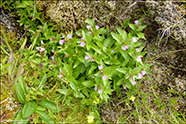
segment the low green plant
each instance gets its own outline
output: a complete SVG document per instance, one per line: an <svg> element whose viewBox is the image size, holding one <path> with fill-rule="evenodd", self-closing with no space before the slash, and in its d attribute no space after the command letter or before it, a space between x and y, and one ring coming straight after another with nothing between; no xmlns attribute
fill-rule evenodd
<svg viewBox="0 0 186 124"><path fill-rule="evenodd" d="M127 28L128 26L133 30L128 33L123 29L117 28L118 33L113 32L109 33L109 29L101 28L97 25L90 19L85 20L87 24L87 28L78 30L75 34L73 32L60 34L56 32L52 32L53 28L48 27L47 22L43 25L39 26L39 30L36 30L35 35L32 35L36 38L28 50L32 50L36 47L37 51L34 52L32 61L35 65L35 67L40 67L42 73L46 73L50 80L56 81L62 83L58 90L58 91L64 97L63 102L70 106L71 98L80 98L82 104L94 106L91 110L97 113L97 109L96 104L102 103L102 100L108 101L110 95L113 91L117 91L121 90L121 86L126 90L130 90L129 97L136 95L138 91L136 88L137 83L144 75L150 73L147 69L151 66L143 63L141 58L147 53L145 52L141 52L143 48L142 43L138 41L140 38L145 39L144 35L140 32L146 27L141 24L141 20L134 22L137 24L130 24L128 19L123 24L123 28ZM41 44L37 43L40 39ZM99 114L96 115L99 117Z"/></svg>
<svg viewBox="0 0 186 124"><path fill-rule="evenodd" d="M15 82L15 90L18 98L21 104L22 103L24 105L22 109L21 109L17 115L16 120L15 118L15 123L17 123L19 121L23 123L27 123L31 118L36 123L41 123L41 120L38 119L39 116L45 123L53 123L55 122L51 119L53 118L49 118L49 113L46 112L51 112L51 114L60 111L60 108L54 103L44 98L43 92L45 92L42 89L42 85L41 85L36 89L32 87L27 87L27 85L22 76L20 75L18 79L19 81L20 82ZM45 83L47 77L46 74L45 74L40 82L43 84ZM36 114L36 115L34 114L35 112Z"/></svg>

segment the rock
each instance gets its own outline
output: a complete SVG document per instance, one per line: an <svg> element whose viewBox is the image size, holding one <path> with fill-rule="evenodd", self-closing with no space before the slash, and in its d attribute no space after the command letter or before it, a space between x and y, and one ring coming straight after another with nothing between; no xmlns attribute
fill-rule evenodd
<svg viewBox="0 0 186 124"><path fill-rule="evenodd" d="M135 9L139 8L138 4L133 2L127 2L117 1L119 2L111 1L107 2L103 1L58 1L60 2L40 3L39 6L39 10L42 11L46 8L45 18L46 18L51 22L52 22L58 25L62 31L66 31L73 30L75 31L81 28L85 28L85 20L88 18L93 19L96 23L98 25L101 27L105 27L108 25L110 29L115 29L116 26L121 27L122 26L122 22L126 20L128 18L130 18L130 14L127 14L127 12L131 12Z"/></svg>
<svg viewBox="0 0 186 124"><path fill-rule="evenodd" d="M174 38L180 43L178 44L186 45L186 26L185 28L186 23L186 19L184 17L184 13L180 10L186 11L186 9L179 7L179 5L170 1L162 2L157 2L153 0L151 1L146 1L146 4L145 4L148 9L150 14L153 16L155 16L155 21L162 26L162 30L165 32L164 36L170 35L174 36Z"/></svg>

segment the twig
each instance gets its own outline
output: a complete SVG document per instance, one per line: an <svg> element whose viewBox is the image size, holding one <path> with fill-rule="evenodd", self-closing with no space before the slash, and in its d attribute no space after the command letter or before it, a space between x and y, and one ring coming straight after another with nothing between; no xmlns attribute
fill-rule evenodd
<svg viewBox="0 0 186 124"><path fill-rule="evenodd" d="M125 10L123 14L125 14L129 9L135 5L136 5L137 2L134 2L134 3L128 6L126 10Z"/></svg>
<svg viewBox="0 0 186 124"><path fill-rule="evenodd" d="M40 0L35 4L37 5L40 1Z"/></svg>
<svg viewBox="0 0 186 124"><path fill-rule="evenodd" d="M64 0L61 0L60 4L57 10L53 16L52 17L52 18L56 15L60 8L63 1Z"/></svg>
<svg viewBox="0 0 186 124"><path fill-rule="evenodd" d="M162 53L157 55L150 60L155 60L162 56L163 55L173 53L182 51L186 51L186 49L180 49L178 50L166 52L164 52Z"/></svg>
<svg viewBox="0 0 186 124"><path fill-rule="evenodd" d="M67 84L68 84L68 82L61 78L61 80Z"/></svg>

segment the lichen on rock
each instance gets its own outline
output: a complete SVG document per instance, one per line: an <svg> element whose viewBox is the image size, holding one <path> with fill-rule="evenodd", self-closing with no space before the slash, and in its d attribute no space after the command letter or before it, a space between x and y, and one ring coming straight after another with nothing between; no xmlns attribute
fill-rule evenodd
<svg viewBox="0 0 186 124"><path fill-rule="evenodd" d="M162 2L157 2L153 0L151 1L147 1L146 4L147 8L148 8L151 15L155 16L155 21L162 26L162 30L166 31L169 30L170 30L170 35L174 36L174 37L180 44L185 45L186 45L186 26L185 28L186 23L186 19L184 18L184 14L180 9L180 7L176 4L170 1Z"/></svg>
<svg viewBox="0 0 186 124"><path fill-rule="evenodd" d="M137 5L137 4L133 6L128 10L127 11L129 5L133 3L132 2L128 2L118 1L119 2L111 1L108 2L104 1L61 1L55 2L46 3L44 4L40 3L39 5L39 9L41 12L44 5L46 9L45 16L45 18L48 18L50 22L54 22L58 26L60 27L61 31L77 30L85 27L85 20L88 18L93 19L96 23L98 25L101 27L105 27L108 25L111 30L115 28L116 26L121 27L123 21L124 21L128 18L130 18L130 15L125 12L132 11Z"/></svg>

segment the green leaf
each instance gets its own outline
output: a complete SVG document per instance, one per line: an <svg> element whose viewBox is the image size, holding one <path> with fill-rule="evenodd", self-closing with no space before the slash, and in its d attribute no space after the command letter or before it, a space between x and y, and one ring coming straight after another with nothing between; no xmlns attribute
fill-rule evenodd
<svg viewBox="0 0 186 124"><path fill-rule="evenodd" d="M124 67L128 64L129 60L124 60L124 62L122 64L123 68Z"/></svg>
<svg viewBox="0 0 186 124"><path fill-rule="evenodd" d="M123 22L122 28L127 28L129 24L130 20L129 18L127 19Z"/></svg>
<svg viewBox="0 0 186 124"><path fill-rule="evenodd" d="M19 78L18 76L19 84L21 87L25 95L27 92L26 88L27 86L27 85L24 80L24 79L20 74Z"/></svg>
<svg viewBox="0 0 186 124"><path fill-rule="evenodd" d="M113 67L105 67L104 69L103 67L104 74L108 76L108 77L112 77L113 74L116 73L115 68Z"/></svg>
<svg viewBox="0 0 186 124"><path fill-rule="evenodd" d="M140 33L137 33L138 37L142 38L142 39L146 40L146 39L143 33L142 32L138 32Z"/></svg>
<svg viewBox="0 0 186 124"><path fill-rule="evenodd" d="M152 66L151 64L145 64L144 67L148 68Z"/></svg>
<svg viewBox="0 0 186 124"><path fill-rule="evenodd" d="M99 83L103 81L102 80L101 76L96 76L95 80L96 82L96 84L101 84Z"/></svg>
<svg viewBox="0 0 186 124"><path fill-rule="evenodd" d="M101 54L101 50L93 43L91 43L91 48L93 49L100 54Z"/></svg>
<svg viewBox="0 0 186 124"><path fill-rule="evenodd" d="M46 111L46 108L41 106L37 106L36 109L37 110L42 111Z"/></svg>
<svg viewBox="0 0 186 124"><path fill-rule="evenodd" d="M20 102L20 103L24 104L26 101L25 100L25 96L24 92L19 83L15 82L15 88L17 96Z"/></svg>
<svg viewBox="0 0 186 124"><path fill-rule="evenodd" d="M98 42L102 41L101 42L106 38L103 36L99 36L99 34L98 34L94 36L94 40L95 38Z"/></svg>
<svg viewBox="0 0 186 124"><path fill-rule="evenodd" d="M41 79L39 87L42 85L45 85L43 84L47 81L47 77L46 73L45 73L42 79Z"/></svg>
<svg viewBox="0 0 186 124"><path fill-rule="evenodd" d="M81 71L81 66L79 65L78 67L74 69L73 74L74 78L76 78L80 75Z"/></svg>
<svg viewBox="0 0 186 124"><path fill-rule="evenodd" d="M88 71L88 75L92 74L92 73L97 67L95 63L94 63L92 64L91 65L91 66Z"/></svg>
<svg viewBox="0 0 186 124"><path fill-rule="evenodd" d="M120 52L125 59L128 60L129 60L129 56L127 52L121 49L120 48Z"/></svg>
<svg viewBox="0 0 186 124"><path fill-rule="evenodd" d="M45 112L37 110L36 109L36 114L40 115L41 119L46 123L53 123L55 122L51 119L49 119L49 114Z"/></svg>
<svg viewBox="0 0 186 124"><path fill-rule="evenodd" d="M108 37L110 38L105 39L103 42L103 46L106 48L108 48L111 43L112 42L113 42L112 38Z"/></svg>
<svg viewBox="0 0 186 124"><path fill-rule="evenodd" d="M29 5L33 5L34 4L33 1L23 1L21 2L15 7L20 8L26 8L28 4Z"/></svg>
<svg viewBox="0 0 186 124"><path fill-rule="evenodd" d="M94 81L85 81L81 83L83 84L83 85L87 87L92 87L94 85Z"/></svg>
<svg viewBox="0 0 186 124"><path fill-rule="evenodd" d="M58 92L62 94L67 95L68 89L63 89L59 91Z"/></svg>
<svg viewBox="0 0 186 124"><path fill-rule="evenodd" d="M58 105L46 99L42 100L37 104L40 105L54 112L59 112L60 110L61 109L57 106Z"/></svg>
<svg viewBox="0 0 186 124"><path fill-rule="evenodd" d="M36 44L37 38L38 40L39 33L38 33L35 38L32 44L30 45L29 50L33 50L33 49Z"/></svg>
<svg viewBox="0 0 186 124"><path fill-rule="evenodd" d="M123 78L121 79L117 82L117 85L121 85L123 83L124 79Z"/></svg>
<svg viewBox="0 0 186 124"><path fill-rule="evenodd" d="M115 90L111 89L105 89L104 92L108 94L110 94Z"/></svg>
<svg viewBox="0 0 186 124"><path fill-rule="evenodd" d="M94 21L90 19L86 19L85 22L86 23L93 26L94 24L95 26L95 22Z"/></svg>
<svg viewBox="0 0 186 124"><path fill-rule="evenodd" d="M33 114L36 108L36 103L33 101L29 102L27 102L24 106L22 112L23 118L27 118Z"/></svg>
<svg viewBox="0 0 186 124"><path fill-rule="evenodd" d="M136 29L136 25L134 24L129 24L129 27L135 31Z"/></svg>
<svg viewBox="0 0 186 124"><path fill-rule="evenodd" d="M22 45L20 49L23 50L25 45L26 45L27 41L27 37L26 37L23 44Z"/></svg>
<svg viewBox="0 0 186 124"><path fill-rule="evenodd" d="M74 91L78 92L76 84L75 84L72 82L70 82L70 86Z"/></svg>
<svg viewBox="0 0 186 124"><path fill-rule="evenodd" d="M81 64L81 73L85 72L86 71L86 67L85 66L87 65Z"/></svg>
<svg viewBox="0 0 186 124"><path fill-rule="evenodd" d="M5 71L3 70L5 69L11 65L13 63L8 63L6 64L2 64L1 67L1 71Z"/></svg>
<svg viewBox="0 0 186 124"><path fill-rule="evenodd" d="M116 68L116 70L124 74L126 74L126 73L128 70L128 68Z"/></svg>
<svg viewBox="0 0 186 124"><path fill-rule="evenodd" d="M22 117L22 108L18 113L16 119L15 118L14 124L17 124L20 119L21 121Z"/></svg>
<svg viewBox="0 0 186 124"><path fill-rule="evenodd" d="M119 60L115 60L114 59L113 64L118 65L122 64L121 63Z"/></svg>
<svg viewBox="0 0 186 124"><path fill-rule="evenodd" d="M112 63L110 58L107 58L104 60L105 64L110 65L112 64L110 63Z"/></svg>
<svg viewBox="0 0 186 124"><path fill-rule="evenodd" d="M103 46L102 42L99 40L97 40L96 43L101 49ZM95 41L94 40L94 42L95 42Z"/></svg>
<svg viewBox="0 0 186 124"><path fill-rule="evenodd" d="M6 44L10 51L11 53L13 51L10 46L8 42L7 38L3 30L1 30L2 34L3 34L4 40Z"/></svg>
<svg viewBox="0 0 186 124"><path fill-rule="evenodd" d="M137 31L141 31L148 25L141 26L143 25L140 25L137 30Z"/></svg>
<svg viewBox="0 0 186 124"><path fill-rule="evenodd" d="M138 66L140 67L135 67L137 68L132 69L132 74L138 74L144 66Z"/></svg>
<svg viewBox="0 0 186 124"><path fill-rule="evenodd" d="M88 97L90 97L87 89L86 90L85 88L81 90L83 94L87 96Z"/></svg>
<svg viewBox="0 0 186 124"><path fill-rule="evenodd" d="M73 69L77 67L81 62L78 60L76 60L73 66Z"/></svg>
<svg viewBox="0 0 186 124"><path fill-rule="evenodd" d="M120 35L122 36L123 32L124 31L120 28L116 27L117 30Z"/></svg>
<svg viewBox="0 0 186 124"><path fill-rule="evenodd" d="M102 99L106 101L106 103L108 103L107 99L110 97L106 94L104 93L100 95Z"/></svg>
<svg viewBox="0 0 186 124"><path fill-rule="evenodd" d="M112 37L119 43L122 43L122 39L121 35L111 32Z"/></svg>
<svg viewBox="0 0 186 124"><path fill-rule="evenodd" d="M85 96L80 92L75 92L74 95L76 98L84 98Z"/></svg>

